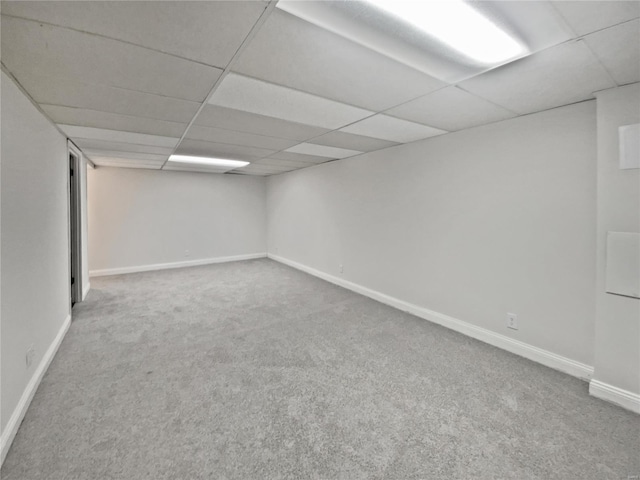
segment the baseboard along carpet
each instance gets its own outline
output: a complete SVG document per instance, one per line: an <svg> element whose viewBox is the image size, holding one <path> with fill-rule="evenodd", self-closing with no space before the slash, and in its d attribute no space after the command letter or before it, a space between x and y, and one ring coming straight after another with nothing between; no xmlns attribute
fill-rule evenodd
<svg viewBox="0 0 640 480"><path fill-rule="evenodd" d="M2 479L331 479L619 479L640 475L640 416L589 396L587 383L267 259L95 278L86 301L75 306L72 325L36 394L0 472Z"/></svg>

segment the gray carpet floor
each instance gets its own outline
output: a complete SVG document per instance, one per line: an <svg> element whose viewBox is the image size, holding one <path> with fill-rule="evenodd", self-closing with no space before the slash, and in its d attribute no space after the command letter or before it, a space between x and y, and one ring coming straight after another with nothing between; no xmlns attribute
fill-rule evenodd
<svg viewBox="0 0 640 480"><path fill-rule="evenodd" d="M87 301L74 307L74 322L39 388L2 469L2 480L35 479L458 479L627 479L640 474L640 417L589 396L586 383L466 337L266 259L200 267L92 279L92 288Z"/></svg>

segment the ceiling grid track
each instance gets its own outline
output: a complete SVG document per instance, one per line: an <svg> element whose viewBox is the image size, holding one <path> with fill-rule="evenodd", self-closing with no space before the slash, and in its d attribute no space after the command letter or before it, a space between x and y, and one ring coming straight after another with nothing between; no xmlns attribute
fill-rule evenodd
<svg viewBox="0 0 640 480"><path fill-rule="evenodd" d="M11 78L18 88L27 98L32 104L56 130L70 142L80 151L83 152L54 121L50 117L34 99L1 60L0 62L0 70L6 74L7 76ZM95 169L97 167L92 160L83 153L83 155L88 165Z"/></svg>
<svg viewBox="0 0 640 480"><path fill-rule="evenodd" d="M52 27L59 28L91 36L105 39L129 45L137 48L141 48L173 57L202 65L208 67L219 68L219 67L198 60L162 50L161 49L153 48L119 38L112 37L110 36L88 31L54 23L8 14L4 14L2 15L8 18L12 18L28 22L31 22Z"/></svg>
<svg viewBox="0 0 640 480"><path fill-rule="evenodd" d="M242 53L252 40L266 21L271 13L275 8L278 0L270 0L267 6L258 19L232 57L212 87L202 103L187 126L183 134L179 139L169 157L165 160L160 169L163 170L171 156L175 154L180 145L185 138L189 130L205 107L207 106L209 101L215 92L237 61Z"/></svg>
<svg viewBox="0 0 640 480"><path fill-rule="evenodd" d="M416 40L418 51L406 49L393 32L413 25L413 17L401 24L362 2L298 2L294 0L264 0L249 2L192 2L187 10L176 2L113 4L101 2L83 7L41 2L3 1L3 27L7 32L1 67L18 85L56 129L80 145L101 166L265 175L282 173L531 114L594 99L593 93L638 81L640 10L634 2L533 2L524 4L489 1L478 9L489 18L498 18L527 47L504 60L469 62L443 46ZM250 166L224 172L175 164L169 159L174 155L250 161ZM365 9L379 23L361 17ZM416 2L414 14L423 12Z"/></svg>

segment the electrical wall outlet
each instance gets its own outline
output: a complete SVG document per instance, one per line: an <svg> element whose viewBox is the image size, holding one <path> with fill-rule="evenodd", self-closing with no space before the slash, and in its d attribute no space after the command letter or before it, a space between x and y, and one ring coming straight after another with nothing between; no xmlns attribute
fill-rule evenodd
<svg viewBox="0 0 640 480"><path fill-rule="evenodd" d="M507 322L507 327L511 329L518 330L517 315L513 313L507 313L507 317L506 324Z"/></svg>
<svg viewBox="0 0 640 480"><path fill-rule="evenodd" d="M32 366L35 351L35 347L32 343L27 350L26 355L26 367L28 368Z"/></svg>
<svg viewBox="0 0 640 480"><path fill-rule="evenodd" d="M343 273L343 266L341 263L339 266L339 272L342 273Z"/></svg>
<svg viewBox="0 0 640 480"><path fill-rule="evenodd" d="M187 250L185 250L185 257L189 257L190 256L190 252L187 248Z"/></svg>

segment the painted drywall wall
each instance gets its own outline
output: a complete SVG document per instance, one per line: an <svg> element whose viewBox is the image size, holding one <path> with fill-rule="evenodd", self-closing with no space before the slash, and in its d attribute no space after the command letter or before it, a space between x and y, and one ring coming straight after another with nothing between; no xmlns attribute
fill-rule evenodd
<svg viewBox="0 0 640 480"><path fill-rule="evenodd" d="M1 310L1 373L0 418L4 442L7 425L32 381L51 346L70 315L68 232L68 170L66 140L34 106L9 77L2 71L1 86L2 106L1 157L2 161L1 194L2 211L1 278L2 287ZM34 348L33 360L30 368L26 367L26 352L32 344Z"/></svg>
<svg viewBox="0 0 640 480"><path fill-rule="evenodd" d="M438 312L588 365L592 365L595 308L596 104L591 101L454 133L268 178L267 200L268 252L420 307ZM519 331L506 329L506 312L518 314Z"/></svg>
<svg viewBox="0 0 640 480"><path fill-rule="evenodd" d="M91 272L102 272L117 269L183 262L262 253L266 252L266 222L265 218L266 188L264 178L247 176L98 167L88 172L89 240L89 264Z"/></svg>
<svg viewBox="0 0 640 480"><path fill-rule="evenodd" d="M618 126L640 123L640 84L631 85L597 93L598 158L597 181L597 310L596 320L594 379L640 395L640 300L605 293L606 243L607 231L626 232L640 232L640 169L619 170L619 159Z"/></svg>

